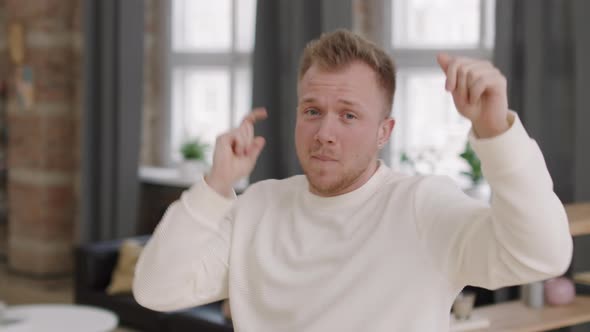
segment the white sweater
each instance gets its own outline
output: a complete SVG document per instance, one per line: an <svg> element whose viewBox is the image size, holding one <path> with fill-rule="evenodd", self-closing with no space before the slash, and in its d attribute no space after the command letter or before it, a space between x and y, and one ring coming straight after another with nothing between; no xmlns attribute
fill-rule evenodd
<svg viewBox="0 0 590 332"><path fill-rule="evenodd" d="M453 300L461 289L468 284L492 289L539 280L564 273L569 265L572 253L572 242L564 209L552 189L552 183L539 148L527 135L519 120L511 113L513 124L506 133L491 139L477 139L470 133L471 144L482 161L485 176L493 190L491 205L469 198L448 178L437 176L403 176L382 164L369 181L357 190L337 197L325 198L310 194L305 176L296 176L283 180L263 181L250 186L244 194L233 200L222 198L203 181L197 183L169 208L143 252L137 265L133 291L139 304L154 310L167 311L199 305L229 297L235 331L291 331L295 332L358 331L446 331L449 327L449 313Z"/></svg>

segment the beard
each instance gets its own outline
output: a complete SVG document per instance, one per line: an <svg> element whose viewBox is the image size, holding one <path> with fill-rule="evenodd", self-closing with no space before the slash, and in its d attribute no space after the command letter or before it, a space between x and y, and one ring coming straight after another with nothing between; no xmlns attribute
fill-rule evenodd
<svg viewBox="0 0 590 332"><path fill-rule="evenodd" d="M317 166L311 163L302 163L302 168L310 186L310 190L322 196L326 197L339 195L345 193L347 188L351 187L354 183L358 181L367 170L371 163L371 159L369 156L366 160L360 161L347 170L342 163L336 163L335 169L329 168L324 168L318 165Z"/></svg>

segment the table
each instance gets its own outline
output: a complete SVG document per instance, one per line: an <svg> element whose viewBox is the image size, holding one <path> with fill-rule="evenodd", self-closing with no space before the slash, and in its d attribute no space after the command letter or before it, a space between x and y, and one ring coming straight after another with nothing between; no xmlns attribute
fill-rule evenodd
<svg viewBox="0 0 590 332"><path fill-rule="evenodd" d="M0 330L3 332L35 332L39 331L50 332L106 332L114 330L118 325L118 317L113 313L104 309L90 306L66 304L38 304L36 305L25 305L9 306L4 313L3 323L0 324Z"/></svg>
<svg viewBox="0 0 590 332"><path fill-rule="evenodd" d="M585 202L581 203L576 203L566 204L565 208L570 224L570 231L573 237L574 236L586 235L590 234L590 202Z"/></svg>
<svg viewBox="0 0 590 332"><path fill-rule="evenodd" d="M476 315L488 318L490 321L490 327L482 331L525 332L545 331L583 323L590 321L590 296L578 295L572 303L564 306L548 306L538 309L529 308L519 301L513 301L476 308L473 313Z"/></svg>

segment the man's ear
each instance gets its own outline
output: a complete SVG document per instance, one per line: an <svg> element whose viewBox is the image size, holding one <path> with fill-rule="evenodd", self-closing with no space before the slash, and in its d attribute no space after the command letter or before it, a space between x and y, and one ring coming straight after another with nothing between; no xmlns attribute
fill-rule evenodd
<svg viewBox="0 0 590 332"><path fill-rule="evenodd" d="M395 121L392 117L388 117L381 122L378 134L378 147L381 148L386 144L390 137L392 132L395 125Z"/></svg>

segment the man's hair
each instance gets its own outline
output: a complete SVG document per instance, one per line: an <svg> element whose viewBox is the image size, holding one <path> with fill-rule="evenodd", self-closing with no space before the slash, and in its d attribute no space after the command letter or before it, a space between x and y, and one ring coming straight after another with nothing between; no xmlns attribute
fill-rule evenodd
<svg viewBox="0 0 590 332"><path fill-rule="evenodd" d="M386 116L390 116L396 84L395 77L395 66L392 58L382 49L372 42L356 34L344 29L340 29L333 32L323 34L317 39L311 41L306 45L301 58L298 77L301 80L309 68L315 64L321 68L327 70L338 70L343 68L355 61L360 61L366 64L373 69L377 76L379 85L382 89L385 97Z"/></svg>

